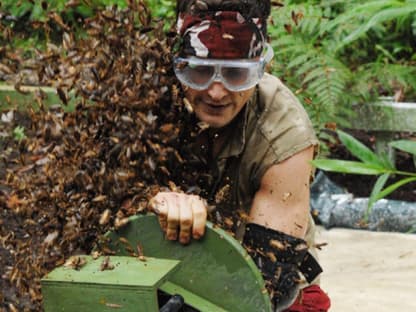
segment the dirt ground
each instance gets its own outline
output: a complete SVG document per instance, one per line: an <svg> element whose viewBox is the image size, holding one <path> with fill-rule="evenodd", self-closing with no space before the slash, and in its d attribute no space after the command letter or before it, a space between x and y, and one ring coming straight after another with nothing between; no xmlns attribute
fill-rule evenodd
<svg viewBox="0 0 416 312"><path fill-rule="evenodd" d="M324 271L321 278L321 286L331 297L332 303L331 312L375 312L387 312L396 311L407 312L416 311L416 234L411 234L376 232L337 228L327 230L319 226L317 236L317 243L325 242L329 244L319 252L320 261Z"/></svg>

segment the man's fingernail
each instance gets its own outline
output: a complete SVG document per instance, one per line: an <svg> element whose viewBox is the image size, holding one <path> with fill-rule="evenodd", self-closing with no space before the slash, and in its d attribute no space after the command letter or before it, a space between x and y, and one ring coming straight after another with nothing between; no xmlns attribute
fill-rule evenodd
<svg viewBox="0 0 416 312"><path fill-rule="evenodd" d="M189 239L187 238L181 238L180 241L181 244L188 244L189 243Z"/></svg>

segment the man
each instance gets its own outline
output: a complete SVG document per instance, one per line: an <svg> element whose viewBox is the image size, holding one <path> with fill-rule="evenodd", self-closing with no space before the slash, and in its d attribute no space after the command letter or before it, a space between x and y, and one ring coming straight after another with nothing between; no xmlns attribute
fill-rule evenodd
<svg viewBox="0 0 416 312"><path fill-rule="evenodd" d="M321 269L308 249L312 252L314 225L309 210L309 188L312 171L311 162L318 143L307 115L292 93L276 78L263 72L273 53L266 41L267 34L266 25L270 10L270 1L238 0L177 0L177 28L181 39L178 53L174 62L175 73L182 85L187 99L197 119L209 127L200 133L194 145L206 158L212 177L208 201L212 202L216 194L221 193L225 200L216 200L216 211L226 216L232 216L227 224L234 229L236 238L242 242L263 274L276 311L328 311L330 304L329 299L316 283ZM184 245L203 236L208 213L205 198L178 192L160 192L151 201L151 208L158 214L161 227L169 240L177 240Z"/></svg>

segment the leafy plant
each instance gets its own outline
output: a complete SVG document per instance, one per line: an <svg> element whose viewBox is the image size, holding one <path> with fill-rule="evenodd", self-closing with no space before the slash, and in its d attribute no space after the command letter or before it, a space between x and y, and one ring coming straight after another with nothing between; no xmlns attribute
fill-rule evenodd
<svg viewBox="0 0 416 312"><path fill-rule="evenodd" d="M62 42L62 34L65 30L63 24L67 25L74 32L82 32L82 20L92 15L95 8L85 3L81 3L73 7L68 1L61 0L47 1L17 1L4 0L0 7L0 16L4 17L0 19L0 30L3 25L9 31L0 33L0 44L10 44L25 51L27 55L34 55L34 48L41 49L46 49L46 41L55 42ZM87 2L92 5L97 0Z"/></svg>
<svg viewBox="0 0 416 312"><path fill-rule="evenodd" d="M65 29L62 28L63 23L78 35L83 35L83 20L94 15L95 11L104 7L115 6L119 8L126 8L129 0L100 0L70 1L62 0L40 1L25 1L3 0L0 4L0 45L4 45L9 41L29 53L33 53L33 48L44 49L46 45L46 41L54 41L60 43L62 40L62 34ZM153 17L164 21L165 25L165 29L169 29L171 23L173 22L175 14L174 9L175 2L166 0L144 0L144 3L150 8ZM4 26L5 26L13 32L2 32Z"/></svg>
<svg viewBox="0 0 416 312"><path fill-rule="evenodd" d="M369 103L381 96L390 96L395 95L397 99L416 99L416 0L373 0L364 2L357 0L346 1L330 0L322 1L306 0L302 1L286 0L283 7L274 9L272 13L273 26L269 30L272 44L276 54L273 73L280 77L294 90L306 108L321 138L326 138L324 128L337 124L341 127L347 127L354 114L351 105L357 103Z"/></svg>
<svg viewBox="0 0 416 312"><path fill-rule="evenodd" d="M155 18L159 18L164 20L167 26L173 22L175 18L175 6L176 1L166 0L148 0L145 2L147 2L152 13L152 14Z"/></svg>
<svg viewBox="0 0 416 312"><path fill-rule="evenodd" d="M296 93L308 111L316 129L323 129L327 121L335 121L335 112L333 103L337 103L348 81L352 79L348 67L338 61L333 52L333 42L329 40L323 41L319 34L321 28L328 20L322 7L308 4L293 4L289 2L284 7L273 12L274 27L270 28L271 37L276 56L276 62L272 72L282 78ZM337 123L343 123L339 119Z"/></svg>
<svg viewBox="0 0 416 312"><path fill-rule="evenodd" d="M416 181L416 172L409 172L397 170L385 155L377 155L370 149L350 135L340 130L336 130L340 140L350 152L350 153L361 161L352 161L333 159L317 159L312 162L317 168L328 171L350 174L371 175L375 175L379 176L374 186L368 201L368 207L365 217L366 221L372 207L377 200L385 197L403 185ZM389 143L392 147L411 154L416 158L416 142L408 140L400 140ZM401 177L398 181L387 186L388 179L393 175Z"/></svg>
<svg viewBox="0 0 416 312"><path fill-rule="evenodd" d="M25 128L22 126L16 126L13 131L13 136L15 140L20 142L22 140L26 138L25 132Z"/></svg>

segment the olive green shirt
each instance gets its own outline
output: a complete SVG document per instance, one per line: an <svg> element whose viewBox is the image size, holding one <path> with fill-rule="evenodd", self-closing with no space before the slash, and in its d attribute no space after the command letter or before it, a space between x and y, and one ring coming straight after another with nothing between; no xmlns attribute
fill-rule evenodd
<svg viewBox="0 0 416 312"><path fill-rule="evenodd" d="M211 163L211 171L214 176L214 183L213 190L217 191L229 184L229 196L228 200L232 200L232 206L249 212L254 197L259 188L263 175L271 166L284 160L312 145L318 146L318 141L308 116L303 107L289 89L277 78L266 73L258 86L257 91L235 119L227 127L220 129L210 129L208 141L221 140L220 147Z"/></svg>
<svg viewBox="0 0 416 312"><path fill-rule="evenodd" d="M272 166L286 159L310 146L317 146L319 142L315 135L311 122L305 110L291 91L277 78L269 74L265 74L252 98L233 121L223 129L210 129L204 133L207 137L205 142L218 140L217 151L209 163L213 177L211 197L217 204L217 210L221 212L228 211L232 213L239 210L249 213L254 196L259 189L262 178L266 171ZM306 240L309 246L314 246L314 224L311 216L307 232ZM234 224L237 239L241 239L244 234L244 224ZM207 145L213 147L208 143L204 144L200 142L204 148Z"/></svg>

